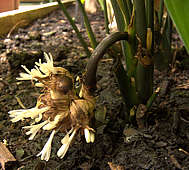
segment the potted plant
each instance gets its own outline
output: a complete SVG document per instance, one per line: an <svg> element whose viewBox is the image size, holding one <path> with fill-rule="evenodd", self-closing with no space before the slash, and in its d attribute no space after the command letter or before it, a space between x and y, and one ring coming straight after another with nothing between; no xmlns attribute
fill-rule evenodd
<svg viewBox="0 0 189 170"><path fill-rule="evenodd" d="M19 5L19 0L1 0L0 11L0 12L4 12L13 10L18 9Z"/></svg>

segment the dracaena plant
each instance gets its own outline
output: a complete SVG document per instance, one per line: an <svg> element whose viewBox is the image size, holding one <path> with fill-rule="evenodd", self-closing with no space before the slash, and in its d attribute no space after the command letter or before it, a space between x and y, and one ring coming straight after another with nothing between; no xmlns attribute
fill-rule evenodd
<svg viewBox="0 0 189 170"><path fill-rule="evenodd" d="M128 121L135 116L139 127L144 127L144 118L148 109L150 108L159 90L159 88L153 92L153 72L154 64L153 59L154 51L154 47L161 43L154 42L154 17L153 0L134 0L132 5L131 0L111 0L117 23L118 31L109 35L97 45L94 35L91 28L86 14L81 2L78 0L79 6L84 14L87 30L90 37L91 45L94 49L91 56L87 46L74 22L67 12L65 7L61 3L61 1L57 0L62 8L64 12L77 34L79 39L85 50L87 55L90 57L86 68L86 72L82 83L80 93L77 95L74 85L74 80L71 74L64 68L54 66L52 56L45 53L46 62L42 63L41 60L35 63L35 67L30 71L24 66L22 66L27 73L20 73L18 80L29 80L34 82L35 86L43 88L43 90L38 98L34 108L28 109L13 110L9 112L12 122L22 121L29 118L34 120L34 124L22 128L27 129L26 135L30 135L29 140L34 138L40 129L52 131L50 136L41 152L37 155L43 160L48 161L50 157L52 140L56 133L61 132L65 133L64 137L61 141L62 145L57 152L58 157L63 158L76 135L80 132L85 135L86 143L94 142L95 135L95 131L91 126L91 121L94 116L95 100L93 93L96 87L96 73L99 61L106 53L115 59L114 67L114 71L118 81L121 93L127 109L125 116ZM121 50L114 44L121 40ZM162 12L161 7L158 20L161 22ZM126 69L124 68L122 59L125 61ZM106 50L111 47L111 51ZM106 4L104 8L106 12Z"/></svg>
<svg viewBox="0 0 189 170"><path fill-rule="evenodd" d="M120 89L124 100L127 107L126 118L128 120L130 120L132 116L141 117L141 107L137 107L140 105L144 105L145 108L150 101L153 93L153 70L154 66L153 59L152 54L153 56L154 38L153 39L154 31L154 24L153 20L154 16L153 9L153 1L147 0L134 0L133 3L129 0L124 1L122 0L111 0L112 5L117 23L117 27L120 32L128 32L128 39L121 42L122 49L121 53L122 57L117 60L124 60L126 66L126 70L121 64L120 65L121 61L118 62L115 74L119 83ZM137 125L142 126L142 124L140 123ZM134 111L137 106L136 112Z"/></svg>

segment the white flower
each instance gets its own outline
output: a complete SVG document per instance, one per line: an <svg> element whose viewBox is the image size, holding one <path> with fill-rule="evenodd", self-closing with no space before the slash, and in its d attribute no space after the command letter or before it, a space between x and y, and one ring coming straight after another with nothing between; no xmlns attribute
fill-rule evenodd
<svg viewBox="0 0 189 170"><path fill-rule="evenodd" d="M23 120L25 118L29 118L34 119L34 117L36 122L40 121L42 117L42 113L46 112L50 107L48 107L38 108L38 103L37 106L33 108L29 109L24 109L14 110L7 112L9 113L11 118L12 118L11 120L12 122L16 122L20 120Z"/></svg>
<svg viewBox="0 0 189 170"><path fill-rule="evenodd" d="M22 65L22 66L27 73L22 73L18 74L21 76L16 79L19 80L37 80L36 77L38 77L43 78L47 76L43 74L42 74L38 67L36 67L32 69L31 70L31 71L28 70L26 66Z"/></svg>
<svg viewBox="0 0 189 170"><path fill-rule="evenodd" d="M53 121L51 121L43 127L43 130L49 130L54 129L61 119L62 115L56 115Z"/></svg>
<svg viewBox="0 0 189 170"><path fill-rule="evenodd" d="M87 128L85 128L84 131L85 138L87 143L91 143L89 142L93 143L95 139L95 137L94 133Z"/></svg>
<svg viewBox="0 0 189 170"><path fill-rule="evenodd" d="M37 156L41 156L41 160L43 160L48 161L50 157L51 151L51 146L54 135L56 131L54 130L53 130L48 140L42 150L38 155L37 153Z"/></svg>
<svg viewBox="0 0 189 170"><path fill-rule="evenodd" d="M31 129L25 133L27 134L25 135L30 135L29 140L33 140L33 139L37 133L44 125L48 123L47 119L46 121L43 122L39 124L28 126L22 127L25 129Z"/></svg>
<svg viewBox="0 0 189 170"><path fill-rule="evenodd" d="M53 65L53 58L51 54L49 52L49 56L47 53L44 53L45 59L46 59L46 63L42 63L40 58L38 63L37 61L36 63L35 68L31 69L31 71L24 66L22 64L22 66L27 73L20 73L20 77L17 78L17 80L37 80L38 76L40 78L44 78L49 76L51 74L56 72L56 70L54 66Z"/></svg>
<svg viewBox="0 0 189 170"><path fill-rule="evenodd" d="M66 135L61 141L63 145L61 146L57 153L57 156L61 158L62 159L65 155L74 137L77 131L77 129L71 129L70 131L67 135L66 133ZM72 132L71 136L69 138L69 134L70 133Z"/></svg>
<svg viewBox="0 0 189 170"><path fill-rule="evenodd" d="M39 60L39 62L34 63L38 66L39 66L40 71L42 72L47 76L48 76L52 73L55 73L56 72L53 65L53 58L51 54L49 52L49 56L47 53L44 53L45 59L46 59L46 63L41 63L41 60Z"/></svg>

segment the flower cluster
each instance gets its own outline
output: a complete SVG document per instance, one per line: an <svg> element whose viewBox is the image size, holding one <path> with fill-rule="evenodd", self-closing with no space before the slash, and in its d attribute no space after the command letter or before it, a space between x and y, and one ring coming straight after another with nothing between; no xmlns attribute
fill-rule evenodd
<svg viewBox="0 0 189 170"><path fill-rule="evenodd" d="M51 152L51 146L53 139L54 135L58 132L62 132L66 133L64 137L61 141L62 145L57 153L58 157L63 158L65 155L69 147L79 130L83 130L85 137L87 143L94 142L95 137L94 130L89 126L91 118L94 116L93 111L95 103L94 98L90 96L83 84L81 89L80 94L82 94L82 98L76 95L73 84L73 78L69 72L65 69L61 67L54 67L53 62L53 57L45 53L46 62L42 63L41 60L35 63L35 67L31 71L24 66L22 66L27 73L20 73L18 80L30 80L35 81L35 86L39 87L43 87L43 93L38 97L36 107L29 109L23 109L8 111L12 122L16 122L21 121L28 118L34 119L35 124L28 126L23 127L23 129L27 129L26 135L30 135L29 140L33 140L40 129L47 130L52 130L51 134L48 140L42 150L37 156L41 156L41 160L49 160Z"/></svg>

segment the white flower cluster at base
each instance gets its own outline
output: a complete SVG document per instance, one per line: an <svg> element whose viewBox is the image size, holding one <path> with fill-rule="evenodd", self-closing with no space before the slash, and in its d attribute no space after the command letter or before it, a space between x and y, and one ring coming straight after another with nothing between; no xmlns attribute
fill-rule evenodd
<svg viewBox="0 0 189 170"><path fill-rule="evenodd" d="M36 135L40 130L41 129L46 130L50 130L52 131L50 136L43 148L41 152L37 154L37 156L41 156L41 160L43 160L48 161L50 157L51 151L51 147L54 135L58 132L59 128L58 126L57 128L58 123L60 123L64 117L64 114L60 114L60 113L55 116L53 120L50 120L50 118L47 120L42 121L43 115L43 114L51 109L51 106L45 106L44 108L44 105L39 99L35 107L30 109L22 109L9 111L9 116L11 117L11 121L13 122L17 122L21 120L21 121L27 118L29 118L34 119L35 123L39 123L37 124L31 124L33 125L23 127L23 129L27 129L26 135L30 135L29 140L33 140ZM56 67L53 66L53 60L52 55L44 53L46 61L47 62L43 63L40 61L35 63L35 68L31 69L31 71L24 66L22 66L27 73L20 73L20 77L16 79L21 80L34 80L38 81L41 78L41 79L46 78L53 74L55 74L60 71L65 73L67 76L71 77L70 73L66 70L64 68ZM85 137L87 143L93 143L95 138L94 130L92 128L86 127L82 127L78 125L76 127L72 127L69 131L64 137L61 141L62 145L58 151L57 152L58 157L63 158L67 152L70 145L79 129L84 129L84 133ZM77 112L77 106L84 109L83 110L87 116L87 114L89 110L89 104L91 107L92 104L83 99L79 99L74 102L72 102L70 107L67 113L70 112L73 114ZM44 83L38 82L35 85L39 87L44 87ZM56 99L57 95L55 95L50 91L51 92L51 96L56 96L52 99Z"/></svg>
<svg viewBox="0 0 189 170"><path fill-rule="evenodd" d="M31 69L31 71L24 66L22 64L22 66L27 73L20 73L20 77L16 79L19 80L36 80L36 77L43 78L47 77L51 74L55 73L56 71L55 67L53 65L53 58L51 54L44 53L45 59L46 59L46 63L42 63L40 58L39 61L40 62L35 62L35 68Z"/></svg>

